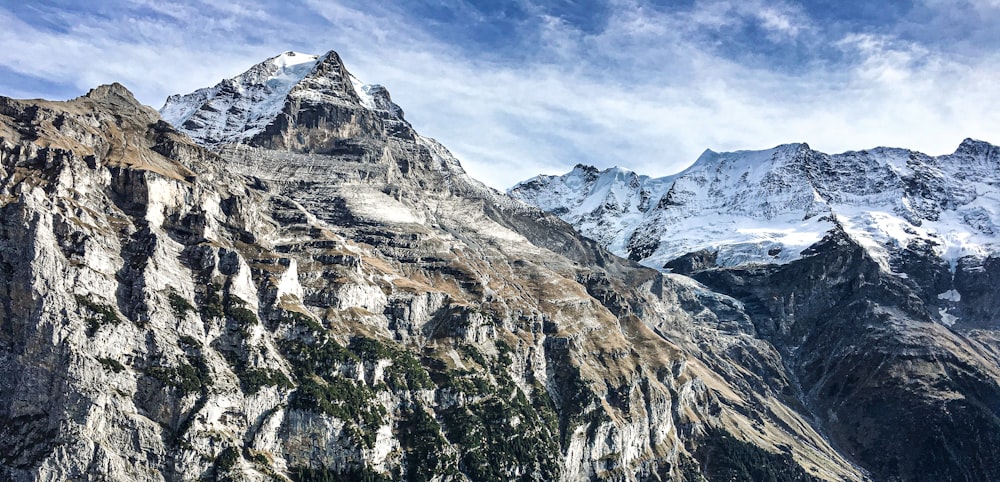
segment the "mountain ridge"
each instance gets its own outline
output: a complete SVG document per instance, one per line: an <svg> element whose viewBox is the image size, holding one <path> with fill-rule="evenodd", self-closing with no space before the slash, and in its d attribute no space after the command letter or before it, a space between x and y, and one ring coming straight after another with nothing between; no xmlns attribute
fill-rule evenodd
<svg viewBox="0 0 1000 482"><path fill-rule="evenodd" d="M877 246L889 241L905 246L913 241L926 241L940 246L941 254L953 265L963 254L980 254L996 249L997 242L990 234L1000 220L996 211L975 204L977 198L992 198L996 179L991 166L996 163L996 146L966 138L952 154L933 157L905 149L880 148L829 155L813 150L803 143L785 144L768 150L719 153L707 150L695 163L680 173L660 178L636 177L630 195L654 199L642 205L635 203L623 211L616 199L588 184L586 199L551 195L566 190L566 183L585 184L578 168L561 177L541 176L523 182L508 190L515 197L556 213L618 254L659 269L670 260L699 250L719 251L719 264L787 262L835 226L830 222L814 227L802 222L819 215L831 216L883 258L890 256ZM697 235L705 226L684 224L684 213L689 210L730 217L708 227L712 238ZM980 177L979 192L946 179L968 179L968 171ZM886 189L894 189L902 203L875 194ZM938 223L941 215L947 216L960 207L956 221ZM863 219L863 209L879 213L880 219ZM666 240L664 226L671 226L671 236L687 237L681 240ZM906 224L921 232L917 234L896 232ZM778 215L787 218L771 224ZM932 230L922 226L936 224Z"/></svg>

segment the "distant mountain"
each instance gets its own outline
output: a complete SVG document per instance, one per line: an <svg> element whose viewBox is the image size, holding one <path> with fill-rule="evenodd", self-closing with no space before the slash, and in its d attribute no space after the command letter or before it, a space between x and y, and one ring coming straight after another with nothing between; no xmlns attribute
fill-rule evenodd
<svg viewBox="0 0 1000 482"><path fill-rule="evenodd" d="M514 186L509 194L557 215L615 253L664 271L686 274L714 292L736 299L753 326L752 335L774 346L801 392L798 396L838 448L853 457L878 480L1000 480L1000 471L959 455L972 440L1000 442L1000 388L994 375L1000 365L1000 208L1000 149L990 143L968 139L952 154L935 157L907 150L884 148L830 155L812 150L806 144L789 144L762 151L705 152L692 166L678 174L654 180L616 167L603 171L582 164L563 176L540 176ZM947 425L949 435L937 432Z"/></svg>
<svg viewBox="0 0 1000 482"><path fill-rule="evenodd" d="M802 252L836 227L842 229L890 271L911 251L924 251L953 268L963 256L982 257L1000 251L1000 149L988 143L966 139L953 154L935 157L903 149L882 148L832 155L814 151L804 144L789 144L766 150L717 153L708 150L690 167L676 175L653 179L616 168L601 171L582 165L561 176L540 176L521 183L510 190L511 195L559 216L616 254L655 268L692 253L709 252L713 266L784 263L801 258Z"/></svg>

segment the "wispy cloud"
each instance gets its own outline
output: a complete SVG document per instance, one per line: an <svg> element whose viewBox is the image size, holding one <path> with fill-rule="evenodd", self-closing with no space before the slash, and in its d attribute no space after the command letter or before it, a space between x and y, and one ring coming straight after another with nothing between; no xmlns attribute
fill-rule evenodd
<svg viewBox="0 0 1000 482"><path fill-rule="evenodd" d="M693 161L703 149L725 150L769 147L783 142L804 141L828 152L895 144L940 154L952 150L964 136L997 141L1000 122L997 49L983 49L992 39L993 1L969 2L977 18L960 17L971 43L954 28L951 41L926 38L916 26L943 16L943 5L927 0L891 15L877 28L851 20L850 12L820 12L795 2L696 0L687 6L666 8L639 0L612 0L595 16L581 17L571 8L559 10L550 3L517 2L511 9L487 8L456 0L448 10L435 3L412 2L396 4L306 1L275 8L273 4L241 2L220 6L193 0L166 4L146 0L108 4L96 14L43 8L31 16L0 7L0 66L16 73L3 89L30 92L23 79L32 75L82 90L112 80L125 82L145 102L158 106L167 95L210 85L280 51L292 49L317 53L336 48L359 78L386 85L420 133L438 138L456 153L473 176L501 189L535 174L563 172L578 162L607 166L616 164L654 175L673 173Z"/></svg>

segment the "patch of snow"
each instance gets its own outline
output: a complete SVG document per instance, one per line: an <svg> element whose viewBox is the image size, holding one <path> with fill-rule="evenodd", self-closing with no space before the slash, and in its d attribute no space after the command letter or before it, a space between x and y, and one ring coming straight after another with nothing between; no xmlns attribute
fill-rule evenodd
<svg viewBox="0 0 1000 482"><path fill-rule="evenodd" d="M941 319L942 323L950 327L954 325L959 319L959 318L955 316L948 313L947 309L941 308L940 307L939 312Z"/></svg>
<svg viewBox="0 0 1000 482"><path fill-rule="evenodd" d="M961 294L956 291L954 288L945 292L938 294L937 297L938 299L950 301L955 302L961 302Z"/></svg>
<svg viewBox="0 0 1000 482"><path fill-rule="evenodd" d="M356 93L361 100L362 105L366 108L371 110L375 110L376 106L374 98L371 93L371 90L376 86L364 83L354 76L350 74L349 78L353 88Z"/></svg>
<svg viewBox="0 0 1000 482"><path fill-rule="evenodd" d="M624 253L627 249L629 235L642 225L646 213L652 209L669 187L669 178L652 179L646 176L640 176L629 170L615 167L602 172L593 167L578 165L571 172L561 176L539 176L519 184L509 191L510 196L551 212L557 212L558 216L576 227L583 234L597 240L616 253ZM533 189L538 185L545 185L547 189Z"/></svg>

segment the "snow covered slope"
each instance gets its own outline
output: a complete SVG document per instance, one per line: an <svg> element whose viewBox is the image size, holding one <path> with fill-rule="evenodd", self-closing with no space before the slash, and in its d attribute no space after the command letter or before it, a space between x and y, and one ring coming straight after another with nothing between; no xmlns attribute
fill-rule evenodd
<svg viewBox="0 0 1000 482"><path fill-rule="evenodd" d="M602 172L581 165L563 176L539 176L511 188L510 195L555 213L619 255L659 268L682 255L703 250L721 267L754 263L783 263L802 257L801 252L839 225L891 271L894 257L905 249L931 252L953 266L963 255L984 256L1000 249L1000 149L988 143L966 139L953 154L935 157L903 149L882 148L831 155L815 151L805 144L789 144L762 151L706 152L689 168L676 175L654 180L615 168Z"/></svg>
<svg viewBox="0 0 1000 482"><path fill-rule="evenodd" d="M596 240L613 252L620 255L626 251L630 233L635 232L644 221L645 215L669 187L671 178L651 178L617 167L602 171L590 166L578 165L569 173L562 176L552 176L542 175L520 184L511 192L514 196L555 214L576 227L579 231Z"/></svg>
<svg viewBox="0 0 1000 482"><path fill-rule="evenodd" d="M358 102L367 109L399 110L394 104L380 105L378 95L384 90L381 86L365 84L347 73L349 89L340 88L341 79L337 76L331 76L325 66L330 63L340 65L340 60L334 51L322 56L292 52L286 52L261 62L238 76L223 80L215 86L200 89L188 94L170 96L160 110L161 116L197 142L211 147L245 142L262 133L280 114L289 100L324 102L335 101L340 97L342 102Z"/></svg>

